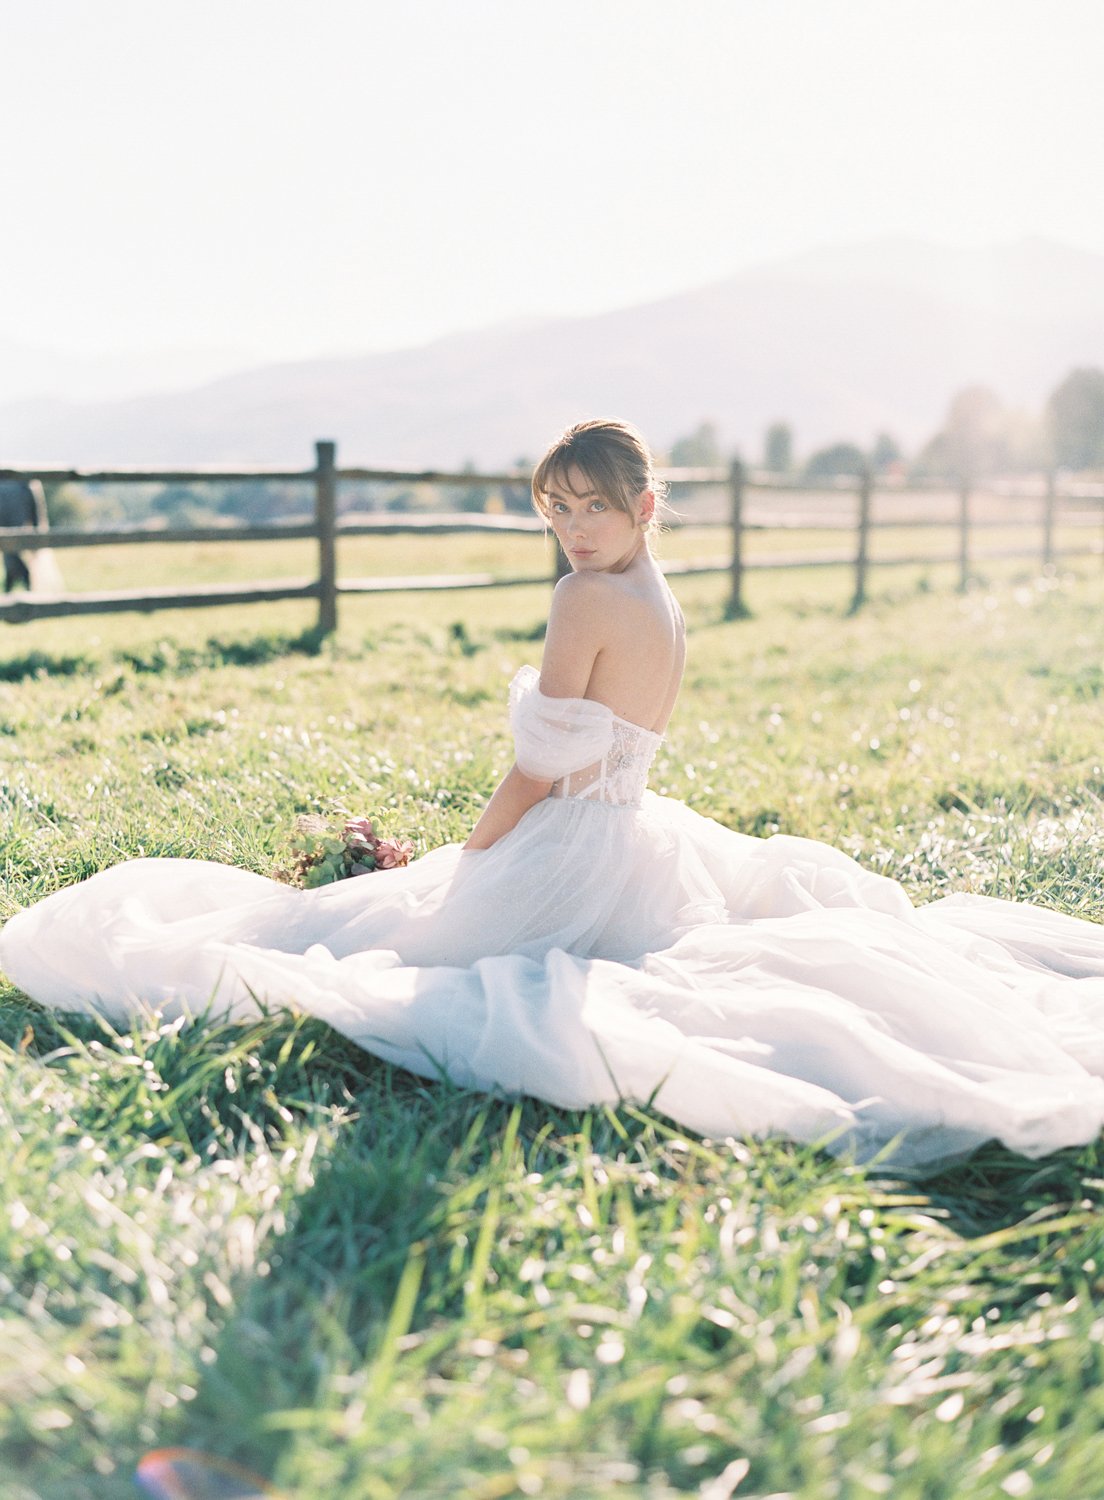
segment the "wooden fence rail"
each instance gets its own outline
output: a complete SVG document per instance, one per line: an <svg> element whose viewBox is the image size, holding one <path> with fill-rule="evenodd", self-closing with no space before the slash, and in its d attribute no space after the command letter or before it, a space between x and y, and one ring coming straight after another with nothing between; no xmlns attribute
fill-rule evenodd
<svg viewBox="0 0 1104 1500"><path fill-rule="evenodd" d="M339 594L506 587L556 580L568 567L558 546L548 573L518 577L476 573L340 579L336 562L340 537L396 534L537 533L547 530L537 516L470 514L337 515L338 487L347 480L431 484L444 487L498 485L529 487L523 474L337 467L335 443L319 440L311 469L103 470L48 469L0 470L0 478L91 484L234 482L303 482L314 489L313 520L249 525L42 531L26 527L0 529L0 553L157 543L313 540L318 548L315 577L278 582L9 596L0 600L0 620L18 622L45 617L305 599L318 601L318 630L325 635L336 630ZM727 470L703 468L666 469L663 476L681 488L727 490L727 515L687 521L687 525L726 528L731 536L728 560L672 560L662 564L669 574L728 573L727 613L732 619L748 616L744 577L749 570L850 565L854 576L851 611L864 605L870 566L935 564L957 559L960 590L968 586L972 568L971 535L984 527L1038 529L1036 545L984 552L978 559L1033 557L1049 567L1058 556L1104 553L1099 527L1104 517L1104 486L1076 484L1060 492L1052 475L1039 488L996 488L983 492L959 485L953 515L874 518L875 484L870 474L813 485L748 473L738 460ZM936 556L870 557L870 533L879 529L955 528L958 559ZM746 544L748 532L786 529L841 531L853 536L849 549L748 557ZM757 517L750 515L748 497L816 496L819 505L827 493L854 503L853 513L784 517L760 508ZM974 514L973 499L983 494L1032 507L1035 513L1017 519ZM1054 540L1057 525L1092 530L1095 539L1082 547L1059 549ZM907 486L910 494L922 488L947 492L948 485ZM876 494L891 496L901 487L882 483ZM1061 514L1060 502L1078 504L1078 512Z"/></svg>

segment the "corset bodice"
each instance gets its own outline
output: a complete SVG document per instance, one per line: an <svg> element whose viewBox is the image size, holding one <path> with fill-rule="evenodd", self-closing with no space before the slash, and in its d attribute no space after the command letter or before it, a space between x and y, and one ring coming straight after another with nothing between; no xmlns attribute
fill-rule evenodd
<svg viewBox="0 0 1104 1500"><path fill-rule="evenodd" d="M511 684L510 709L517 764L528 775L553 781L552 797L586 799L619 806L638 806L645 788L649 769L663 737L614 714L608 705L585 699L548 697L539 690L539 674L533 667L522 667Z"/></svg>
<svg viewBox="0 0 1104 1500"><path fill-rule="evenodd" d="M600 760L589 766L567 773L554 784L551 795L555 797L588 798L609 804L623 806L638 806L646 786L650 768L661 741L660 735L612 715L612 735L609 748Z"/></svg>

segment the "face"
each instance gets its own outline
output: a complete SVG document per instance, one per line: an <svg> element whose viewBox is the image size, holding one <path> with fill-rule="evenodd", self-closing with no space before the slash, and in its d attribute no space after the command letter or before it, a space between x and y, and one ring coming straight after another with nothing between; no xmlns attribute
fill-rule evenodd
<svg viewBox="0 0 1104 1500"><path fill-rule="evenodd" d="M577 468L567 473L567 484L553 485L546 497L550 523L574 571L622 572L646 544L643 523L650 517L653 502L649 491L645 491L638 497L634 515L621 510L588 486L588 482Z"/></svg>

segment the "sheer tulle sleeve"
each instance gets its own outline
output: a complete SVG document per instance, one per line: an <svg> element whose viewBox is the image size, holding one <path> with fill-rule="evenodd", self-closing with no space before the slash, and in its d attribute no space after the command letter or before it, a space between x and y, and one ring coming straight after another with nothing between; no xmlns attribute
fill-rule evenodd
<svg viewBox="0 0 1104 1500"><path fill-rule="evenodd" d="M515 743L515 761L522 772L535 778L554 780L600 761L609 749L613 735L613 715L606 705L578 698L553 698L541 693L539 673L531 665L520 669L511 683L509 715Z"/></svg>

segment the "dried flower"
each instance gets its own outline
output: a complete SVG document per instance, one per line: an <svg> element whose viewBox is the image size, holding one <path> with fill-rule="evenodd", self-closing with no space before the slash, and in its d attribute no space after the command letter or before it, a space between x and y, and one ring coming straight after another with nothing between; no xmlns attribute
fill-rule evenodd
<svg viewBox="0 0 1104 1500"><path fill-rule="evenodd" d="M371 847L375 841L374 825L369 818L355 818L347 821L342 831L343 838L350 844L362 843L365 847Z"/></svg>
<svg viewBox="0 0 1104 1500"><path fill-rule="evenodd" d="M288 867L273 872L276 880L305 889L314 888L346 878L370 873L378 869L390 870L408 864L414 850L411 840L377 837L372 820L365 817L348 818L338 834L325 819L316 815L302 815L296 819L295 831L291 838L291 859Z"/></svg>
<svg viewBox="0 0 1104 1500"><path fill-rule="evenodd" d="M407 865L413 852L412 841L404 839L383 838L376 841L375 852L378 867L382 869L391 869Z"/></svg>

